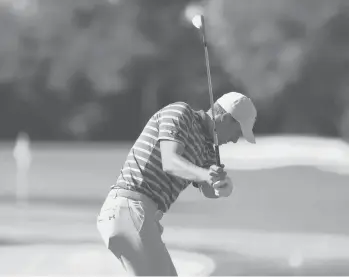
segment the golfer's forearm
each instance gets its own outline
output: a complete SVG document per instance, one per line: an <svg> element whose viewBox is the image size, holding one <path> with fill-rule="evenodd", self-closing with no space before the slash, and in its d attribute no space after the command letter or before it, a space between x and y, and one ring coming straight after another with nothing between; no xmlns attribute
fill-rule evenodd
<svg viewBox="0 0 349 277"><path fill-rule="evenodd" d="M166 173L185 179L189 180L196 183L207 182L208 176L208 170L197 166L192 163L183 157L179 155L176 155L172 157L170 161L165 164L163 164L163 168Z"/></svg>

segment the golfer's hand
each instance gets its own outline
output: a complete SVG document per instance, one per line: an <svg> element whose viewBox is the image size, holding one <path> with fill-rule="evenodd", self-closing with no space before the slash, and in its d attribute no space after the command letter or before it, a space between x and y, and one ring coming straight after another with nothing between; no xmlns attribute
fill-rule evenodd
<svg viewBox="0 0 349 277"><path fill-rule="evenodd" d="M228 177L230 176L226 176L226 177L223 181L219 181L213 184L213 187L215 191L216 196L221 197L226 197L230 196L233 190L233 185L232 180Z"/></svg>
<svg viewBox="0 0 349 277"><path fill-rule="evenodd" d="M216 183L225 180L227 174L224 170L224 165L219 166L215 165L211 165L208 171L207 183L212 186ZM219 186L218 183L217 185Z"/></svg>

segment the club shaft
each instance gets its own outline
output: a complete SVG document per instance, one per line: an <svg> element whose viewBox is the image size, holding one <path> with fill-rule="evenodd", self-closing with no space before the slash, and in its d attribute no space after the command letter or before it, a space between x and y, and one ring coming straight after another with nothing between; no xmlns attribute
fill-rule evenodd
<svg viewBox="0 0 349 277"><path fill-rule="evenodd" d="M213 129L214 143L215 147L216 163L219 167L221 165L220 160L219 146L218 141L218 137L216 127L215 117L214 110L214 101L212 87L212 82L211 77L210 66L208 50L207 43L206 44L205 29L204 22L201 30L202 32L203 41L205 53L205 57L207 74L209 93L210 101L210 105L212 113Z"/></svg>

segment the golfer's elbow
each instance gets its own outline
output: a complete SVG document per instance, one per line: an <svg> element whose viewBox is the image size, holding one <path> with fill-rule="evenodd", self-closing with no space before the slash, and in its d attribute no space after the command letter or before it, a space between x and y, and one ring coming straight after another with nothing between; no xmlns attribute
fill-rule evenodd
<svg viewBox="0 0 349 277"><path fill-rule="evenodd" d="M176 160L179 158L175 156L177 155L170 155L172 156L168 156L164 159L162 159L162 168L164 172L173 175L177 175L178 171L178 166Z"/></svg>
<svg viewBox="0 0 349 277"><path fill-rule="evenodd" d="M181 155L182 154L184 150L184 146L179 143L172 141L166 141L166 140L160 142L161 155L162 167L163 171L169 174L176 175L177 175L178 171L180 167L180 160L179 155Z"/></svg>
<svg viewBox="0 0 349 277"><path fill-rule="evenodd" d="M165 173L173 175L174 171L175 173L175 169L173 165L174 164L168 163L164 163L163 161L162 168Z"/></svg>

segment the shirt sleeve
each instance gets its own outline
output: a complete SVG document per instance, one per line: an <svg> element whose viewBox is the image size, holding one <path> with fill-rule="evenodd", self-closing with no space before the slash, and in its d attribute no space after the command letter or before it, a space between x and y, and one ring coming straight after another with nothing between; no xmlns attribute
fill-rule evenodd
<svg viewBox="0 0 349 277"><path fill-rule="evenodd" d="M186 106L178 105L173 106L169 105L159 112L158 119L159 133L158 140L169 140L177 142L184 146L187 144L187 140L189 135L190 125L190 118L188 115L189 113Z"/></svg>

